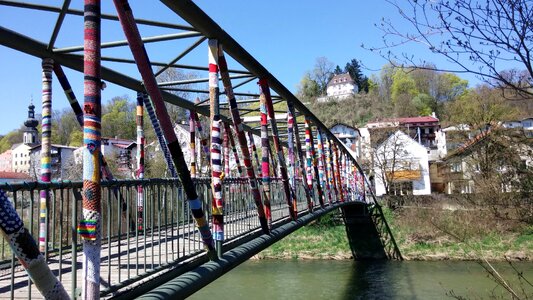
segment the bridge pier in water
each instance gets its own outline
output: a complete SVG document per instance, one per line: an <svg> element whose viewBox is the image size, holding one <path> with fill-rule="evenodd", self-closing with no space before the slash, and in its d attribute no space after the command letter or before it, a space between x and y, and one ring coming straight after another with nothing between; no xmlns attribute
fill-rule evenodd
<svg viewBox="0 0 533 300"><path fill-rule="evenodd" d="M347 235L354 260L381 260L386 259L389 257L386 252L378 229L371 216L372 212L369 208L368 204L361 202L355 202L350 205L344 206L341 208Z"/></svg>

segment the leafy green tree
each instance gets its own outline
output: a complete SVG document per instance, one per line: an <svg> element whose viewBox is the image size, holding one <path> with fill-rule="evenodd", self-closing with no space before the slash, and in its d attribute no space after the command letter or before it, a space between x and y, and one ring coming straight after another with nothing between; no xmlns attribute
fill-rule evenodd
<svg viewBox="0 0 533 300"><path fill-rule="evenodd" d="M70 136L73 131L81 131L80 126L71 108L65 108L62 110L54 110L52 114L52 143L56 144L65 145L70 145Z"/></svg>
<svg viewBox="0 0 533 300"><path fill-rule="evenodd" d="M436 102L434 98L424 93L420 93L411 100L412 104L416 107L417 113L418 115L423 116L429 116L434 110L432 109L436 106Z"/></svg>
<svg viewBox="0 0 533 300"><path fill-rule="evenodd" d="M297 94L299 98L302 102L314 102L314 101L320 94L320 88L317 82L315 81L311 78L311 73L307 72L302 79L298 87L298 91Z"/></svg>
<svg viewBox="0 0 533 300"><path fill-rule="evenodd" d="M14 144L18 143L22 143L23 130L22 127L16 130L13 130L8 133L0 139L0 153L2 153L10 149Z"/></svg>
<svg viewBox="0 0 533 300"><path fill-rule="evenodd" d="M83 146L83 132L80 130L74 130L70 133L69 138L69 143L68 145L72 147L79 147Z"/></svg>
<svg viewBox="0 0 533 300"><path fill-rule="evenodd" d="M418 91L415 80L412 77L408 71L401 68L396 68L393 77L392 75L391 96L391 101L395 104L398 100L400 96L405 95L405 97L413 97L417 95L419 91Z"/></svg>
<svg viewBox="0 0 533 300"><path fill-rule="evenodd" d="M107 137L118 137L118 138L134 140L136 136L135 105L128 101L127 95L122 97L113 97L103 108L102 115L102 136Z"/></svg>
<svg viewBox="0 0 533 300"><path fill-rule="evenodd" d="M455 101L451 102L448 108L451 122L457 124L467 124L473 129L484 129L487 124L493 124L499 121L515 119L519 112L514 108L509 105L509 103L498 90L493 89L485 85L477 88L468 90Z"/></svg>

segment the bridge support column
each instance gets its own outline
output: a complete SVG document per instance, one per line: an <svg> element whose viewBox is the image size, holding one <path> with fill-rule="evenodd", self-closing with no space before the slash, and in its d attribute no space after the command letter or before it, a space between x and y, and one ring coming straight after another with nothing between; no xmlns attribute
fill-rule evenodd
<svg viewBox="0 0 533 300"><path fill-rule="evenodd" d="M387 259L387 256L375 225L371 218L367 204L356 202L350 205L344 206L341 208L348 238L352 253L355 260L370 260Z"/></svg>

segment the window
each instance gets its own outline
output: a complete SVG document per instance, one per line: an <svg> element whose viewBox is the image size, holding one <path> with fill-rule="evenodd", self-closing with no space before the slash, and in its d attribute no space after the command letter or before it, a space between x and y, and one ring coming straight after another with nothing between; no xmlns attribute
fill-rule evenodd
<svg viewBox="0 0 533 300"><path fill-rule="evenodd" d="M461 172L462 170L462 163L460 162L455 162L453 163L452 163L450 167L450 171L453 173Z"/></svg>

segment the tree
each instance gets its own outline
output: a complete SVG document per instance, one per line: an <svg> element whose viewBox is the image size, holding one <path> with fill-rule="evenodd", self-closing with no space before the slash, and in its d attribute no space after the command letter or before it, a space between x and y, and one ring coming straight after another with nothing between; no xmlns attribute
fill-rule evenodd
<svg viewBox="0 0 533 300"><path fill-rule="evenodd" d="M325 57L320 57L316 59L315 64L313 70L311 74L311 79L315 81L318 86L319 91L320 95L324 95L326 93L327 85L333 74L333 63Z"/></svg>
<svg viewBox="0 0 533 300"><path fill-rule="evenodd" d="M352 78L357 85L359 90L359 91L363 91L368 92L369 87L368 86L368 77L364 76L361 70L361 67L359 61L353 58L350 62L346 63L344 70L345 72L349 73Z"/></svg>
<svg viewBox="0 0 533 300"><path fill-rule="evenodd" d="M337 65L334 70L333 73L334 75L338 75L343 73L343 70L339 67L341 66Z"/></svg>
<svg viewBox="0 0 533 300"><path fill-rule="evenodd" d="M135 140L136 138L135 105L128 101L128 96L122 97L114 97L103 107L102 118L102 136L107 137L116 137L124 139Z"/></svg>
<svg viewBox="0 0 533 300"><path fill-rule="evenodd" d="M451 122L457 124L466 124L472 129L479 129L484 130L487 124L495 124L502 120L512 120L518 115L518 111L510 106L502 94L488 86L481 86L477 88L469 90L462 95L455 101L449 104L448 108L448 112Z"/></svg>
<svg viewBox="0 0 533 300"><path fill-rule="evenodd" d="M8 133L0 139L0 153L2 153L10 149L14 144L22 142L23 130L22 126L21 128L17 129L18 130L13 130Z"/></svg>
<svg viewBox="0 0 533 300"><path fill-rule="evenodd" d="M300 82L297 94L299 99L303 102L314 102L314 101L320 94L320 89L318 83L312 79L311 75L308 71L306 73Z"/></svg>
<svg viewBox="0 0 533 300"><path fill-rule="evenodd" d="M174 68L170 68L160 74L157 78L158 83L167 83L171 82L176 83L169 89L167 91L180 97L184 99L187 99L192 102L193 100L191 93L186 90L191 89L195 86L190 83L179 83L177 82L198 78L197 73L186 73L178 69ZM169 116L172 121L176 123L180 123L183 121L187 121L187 113L186 109L176 105L165 103Z"/></svg>
<svg viewBox="0 0 533 300"><path fill-rule="evenodd" d="M493 0L489 1L469 0L446 1L442 0L411 0L399 2L392 0L386 0L398 9L399 13L412 28L412 32L399 31L403 26L384 18L378 27L384 32L383 39L384 46L367 48L379 53L390 61L422 68L428 68L424 59L419 60L410 53L395 53L390 50L411 43L418 43L424 45L432 52L443 56L457 67L451 72L466 72L475 74L490 85L506 89L511 89L523 95L533 96L533 67L531 57L533 42L532 34L533 30L533 8L529 0Z"/></svg>

